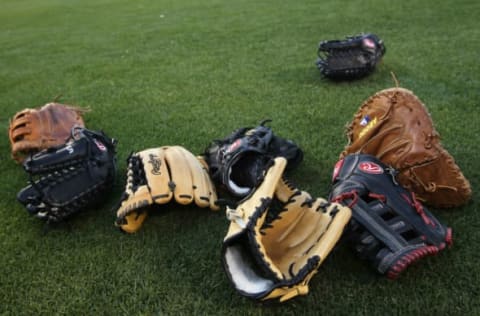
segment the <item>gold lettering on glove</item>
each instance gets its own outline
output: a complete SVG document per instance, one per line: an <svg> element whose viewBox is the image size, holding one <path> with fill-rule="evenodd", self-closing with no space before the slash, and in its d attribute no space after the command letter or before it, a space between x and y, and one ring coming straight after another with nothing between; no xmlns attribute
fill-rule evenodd
<svg viewBox="0 0 480 316"><path fill-rule="evenodd" d="M359 134L359 138L361 138L367 133L376 125L378 121L376 117L368 123L360 132Z"/></svg>

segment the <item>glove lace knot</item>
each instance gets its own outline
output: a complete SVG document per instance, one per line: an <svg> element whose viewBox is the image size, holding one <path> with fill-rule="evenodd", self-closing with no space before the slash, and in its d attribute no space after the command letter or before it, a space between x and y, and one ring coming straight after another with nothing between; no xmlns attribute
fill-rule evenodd
<svg viewBox="0 0 480 316"><path fill-rule="evenodd" d="M443 185L437 184L434 182L423 183L417 176L413 175L413 177L412 178L416 180L417 183L421 185L421 186L425 191L429 193L433 193L437 191L439 189L446 189L456 191L454 192L458 191L458 188L454 186L447 185Z"/></svg>
<svg viewBox="0 0 480 316"><path fill-rule="evenodd" d="M410 192L411 196L410 195L411 201L410 204L414 207L416 211L421 217L425 224L430 225L433 227L435 227L435 223L430 219L424 211L423 205L418 201L416 197L414 192ZM410 200L408 197L407 197L404 198L408 201Z"/></svg>
<svg viewBox="0 0 480 316"><path fill-rule="evenodd" d="M384 203L386 202L386 197L384 195L380 194L373 193L369 193L368 196L375 199L379 200Z"/></svg>
<svg viewBox="0 0 480 316"><path fill-rule="evenodd" d="M427 149L431 149L433 147L432 142L432 141L434 138L436 136L431 133L427 133L429 134L425 134L425 138L424 147Z"/></svg>
<svg viewBox="0 0 480 316"><path fill-rule="evenodd" d="M350 203L346 206L350 208L357 203L358 199L358 192L355 190L352 191L343 193L337 196L332 199L333 202L341 203L343 200L347 199L351 199Z"/></svg>

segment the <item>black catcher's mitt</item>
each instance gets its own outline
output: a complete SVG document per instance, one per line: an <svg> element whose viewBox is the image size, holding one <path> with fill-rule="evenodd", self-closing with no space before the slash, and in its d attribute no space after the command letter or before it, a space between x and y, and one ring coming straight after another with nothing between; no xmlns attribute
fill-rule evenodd
<svg viewBox="0 0 480 316"><path fill-rule="evenodd" d="M92 131L81 127L73 127L70 138L64 145L48 148L26 159L23 164L25 170L29 175L29 185L21 190L17 196L18 201L24 205L29 213L47 221L47 223L58 222L63 220L76 212L103 200L103 194L113 186L116 169L115 149L116 141L107 137L103 132Z"/></svg>
<svg viewBox="0 0 480 316"><path fill-rule="evenodd" d="M268 163L275 157L283 157L287 159L287 171L295 168L303 159L303 151L292 141L276 136L269 127L265 126L267 120L260 123L260 125L254 128L250 127L239 128L226 138L221 140L214 140L204 152L204 158L208 165L210 174L213 181L217 184L225 187L227 191L237 197L245 197L258 183L259 179L263 174Z"/></svg>
<svg viewBox="0 0 480 316"><path fill-rule="evenodd" d="M348 37L343 40L329 40L323 41L319 44L317 66L322 74L326 77L333 79L344 80L348 80L363 77L373 72L376 66L386 51L383 41L377 36L373 34L364 34Z"/></svg>
<svg viewBox="0 0 480 316"><path fill-rule="evenodd" d="M369 260L379 273L384 274L393 280L412 263L428 255L434 255L452 243L452 230L439 222L422 204L416 200L415 195L398 184L395 178L396 170L384 164L374 156L363 154L350 154L336 164L333 176L333 188L329 198L333 201L338 202L351 208L352 216L347 235L357 253L363 258Z"/></svg>

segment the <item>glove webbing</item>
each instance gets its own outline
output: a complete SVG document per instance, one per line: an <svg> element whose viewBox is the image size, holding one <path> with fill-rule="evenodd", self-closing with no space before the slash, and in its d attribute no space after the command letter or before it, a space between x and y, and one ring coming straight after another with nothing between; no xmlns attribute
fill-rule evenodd
<svg viewBox="0 0 480 316"><path fill-rule="evenodd" d="M127 174L128 179L127 182L127 190L136 191L139 186L148 185L146 178L146 175L144 170L144 166L143 162L141 158L135 155L131 155L128 159L128 168L129 170Z"/></svg>
<svg viewBox="0 0 480 316"><path fill-rule="evenodd" d="M372 65L366 53L361 50L354 48L345 48L345 49L334 51L330 50L325 52L319 50L319 57L322 58L318 60L317 64L322 72L326 75L341 76L359 76L367 73L372 70Z"/></svg>
<svg viewBox="0 0 480 316"><path fill-rule="evenodd" d="M52 187L58 187L63 182L74 176L82 173L82 168L71 166L68 168L55 171L46 175L41 176L38 180L34 181L31 175L29 181L32 187L36 190L39 196L35 197L42 201L42 207L36 207L31 205L26 207L29 213L37 214L41 217L47 216L49 221L58 221L90 203L93 197L97 195L99 191L103 190L105 187L105 183L100 183L94 184L85 191L73 196L71 199L60 204L52 203L43 199L43 188ZM60 208L62 212L58 212Z"/></svg>
<svg viewBox="0 0 480 316"><path fill-rule="evenodd" d="M415 230L415 228L392 210L388 205L384 204L385 200L384 196L371 193L368 196L373 199L365 205L356 208L356 204L366 204L363 200L358 199L358 193L354 191L337 197L334 201L339 202L343 200L349 201L349 206L354 208L355 219L352 219L350 225L350 232L355 235L360 236L355 238L355 249L359 254L368 259L374 261L378 261L377 257L384 258L390 253L399 255L394 262L378 262L378 271L386 274L388 278L393 279L397 278L408 266L426 256L437 254L442 248L434 245L415 246L423 243L424 236ZM426 215L420 203L414 199L412 204L427 225L435 225ZM368 215L363 215L359 214L365 209L369 209L375 213ZM449 229L449 234L446 239L448 245L452 244L451 231ZM376 237L370 232L376 232ZM399 254L396 252L404 252ZM383 253L383 255L377 255Z"/></svg>
<svg viewBox="0 0 480 316"><path fill-rule="evenodd" d="M60 221L64 218L76 212L80 209L84 207L91 202L91 199L97 196L97 192L103 190L104 184L95 185L87 191L80 194L76 196L71 200L66 202L65 205L57 205L47 203L49 202L43 202L48 206L46 209L48 222L46 223ZM38 212L40 216L45 213L42 211ZM59 212L60 208L61 206L61 212ZM29 212L31 211L27 209Z"/></svg>

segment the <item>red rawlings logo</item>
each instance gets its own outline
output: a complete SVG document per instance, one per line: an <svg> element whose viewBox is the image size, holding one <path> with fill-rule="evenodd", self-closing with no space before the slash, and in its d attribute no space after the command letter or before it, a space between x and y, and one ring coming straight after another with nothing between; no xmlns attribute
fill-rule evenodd
<svg viewBox="0 0 480 316"><path fill-rule="evenodd" d="M377 164L372 162L363 162L359 164L359 168L361 172L372 174L382 174L383 172L383 168Z"/></svg>

